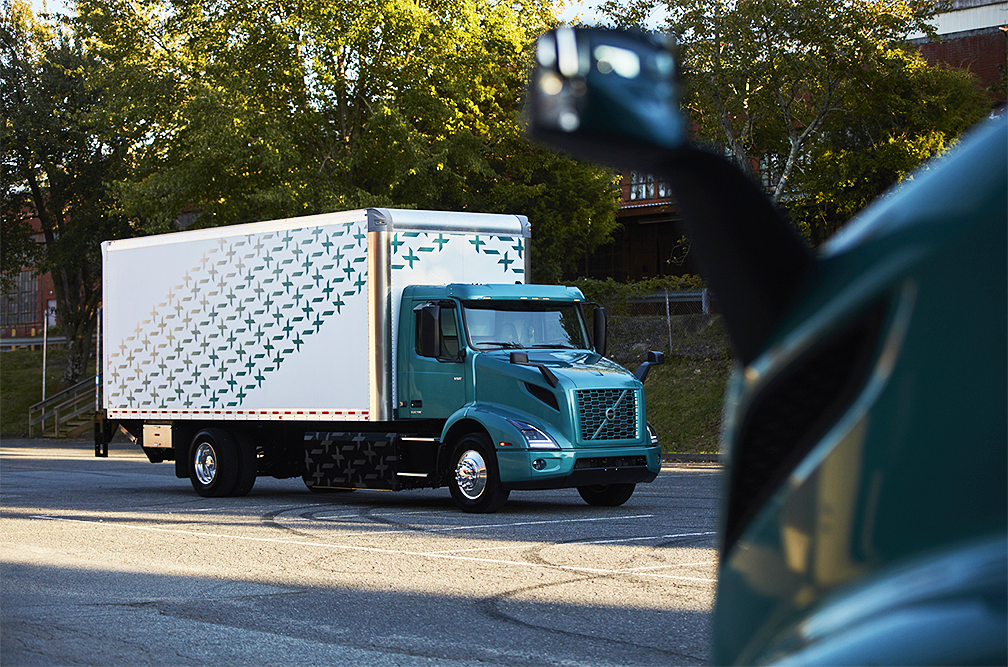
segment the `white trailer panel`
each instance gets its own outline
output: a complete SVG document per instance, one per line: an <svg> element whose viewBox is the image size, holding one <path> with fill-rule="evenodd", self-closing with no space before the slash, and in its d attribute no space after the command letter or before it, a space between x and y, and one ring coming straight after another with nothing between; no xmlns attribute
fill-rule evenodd
<svg viewBox="0 0 1008 667"><path fill-rule="evenodd" d="M103 243L103 360L102 405L111 419L228 419L349 421L378 418L375 404L390 406L394 400L392 383L396 317L402 290L407 284L431 284L524 281L527 264L528 223L519 216L380 210L372 209L193 231ZM384 280L369 280L369 255L383 275Z"/></svg>

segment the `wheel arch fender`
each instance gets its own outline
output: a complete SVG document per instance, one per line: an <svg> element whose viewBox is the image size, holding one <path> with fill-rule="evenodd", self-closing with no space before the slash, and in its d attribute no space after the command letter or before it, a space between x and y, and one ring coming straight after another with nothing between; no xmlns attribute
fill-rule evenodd
<svg viewBox="0 0 1008 667"><path fill-rule="evenodd" d="M455 444L462 437L470 433L482 433L488 437L495 453L502 483L526 481L530 478L528 455L524 440L517 428L507 421L507 416L495 410L470 405L454 413L447 421L443 429L441 440L443 444L441 451L442 468L443 474L452 474L448 469Z"/></svg>

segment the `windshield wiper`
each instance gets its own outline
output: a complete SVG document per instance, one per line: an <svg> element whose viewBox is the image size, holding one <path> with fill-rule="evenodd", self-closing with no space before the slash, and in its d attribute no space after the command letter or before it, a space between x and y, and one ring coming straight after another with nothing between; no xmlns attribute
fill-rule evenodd
<svg viewBox="0 0 1008 667"><path fill-rule="evenodd" d="M522 347L519 343L511 342L482 341L481 341L482 342L473 344L477 347L486 345L487 346L499 346L505 348L522 349Z"/></svg>
<svg viewBox="0 0 1008 667"><path fill-rule="evenodd" d="M566 349L580 349L575 346L567 344L559 343L555 344L540 344L529 346L528 345L528 349L547 349L551 348Z"/></svg>

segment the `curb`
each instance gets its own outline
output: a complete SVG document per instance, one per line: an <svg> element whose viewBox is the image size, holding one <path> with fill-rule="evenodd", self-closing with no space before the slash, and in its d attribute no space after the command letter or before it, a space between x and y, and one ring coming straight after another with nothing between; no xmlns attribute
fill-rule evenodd
<svg viewBox="0 0 1008 667"><path fill-rule="evenodd" d="M670 453L662 453L661 458L662 464L685 463L700 463L722 465L720 454L690 454L684 453L680 454Z"/></svg>

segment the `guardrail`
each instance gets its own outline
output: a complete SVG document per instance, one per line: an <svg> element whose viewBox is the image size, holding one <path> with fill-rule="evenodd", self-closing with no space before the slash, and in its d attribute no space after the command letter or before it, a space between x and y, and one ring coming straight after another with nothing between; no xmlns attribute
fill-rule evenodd
<svg viewBox="0 0 1008 667"><path fill-rule="evenodd" d="M37 425L40 437L49 434L55 437L79 435L92 425L95 408L95 378L91 376L43 401L29 407L29 437L35 437L35 430ZM52 430L47 433L47 424L52 425Z"/></svg>

